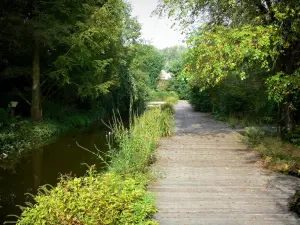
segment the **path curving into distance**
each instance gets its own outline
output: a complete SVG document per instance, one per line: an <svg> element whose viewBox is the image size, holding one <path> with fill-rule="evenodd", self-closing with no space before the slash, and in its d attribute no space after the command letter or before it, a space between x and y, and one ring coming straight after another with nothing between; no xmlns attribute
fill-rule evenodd
<svg viewBox="0 0 300 225"><path fill-rule="evenodd" d="M288 211L288 203L296 189L300 187L300 179L276 173L262 168L257 155L250 151L240 141L239 135L222 122L211 119L209 114L195 112L186 101L180 101L176 108L176 135L170 138L161 140L157 155L157 161L154 166L155 170L160 172L162 177L150 186L150 190L156 193L158 212L154 217L162 225L234 225L248 224L255 225L300 225L300 220L297 215Z"/></svg>

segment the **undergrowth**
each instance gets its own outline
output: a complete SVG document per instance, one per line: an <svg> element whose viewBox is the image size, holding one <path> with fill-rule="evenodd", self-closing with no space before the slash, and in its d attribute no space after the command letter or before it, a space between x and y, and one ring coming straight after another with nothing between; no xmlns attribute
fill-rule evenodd
<svg viewBox="0 0 300 225"><path fill-rule="evenodd" d="M248 127L250 128L246 128L246 139L247 143L255 150L259 151L263 157L264 166L273 170L298 176L300 176L300 150L294 145L290 143L283 141L278 137L266 137L261 129L253 127Z"/></svg>
<svg viewBox="0 0 300 225"><path fill-rule="evenodd" d="M135 117L128 131L122 123L122 122L115 120L114 133L117 139L118 145L120 150L116 152L112 158L111 166L112 170L118 173L123 174L132 174L143 173L147 172L148 166L154 159L154 151L156 147L158 141L162 136L166 136L170 135L172 130L173 124L173 117L171 113L167 110L162 110L159 108L153 108L153 109L146 111L142 117L138 118Z"/></svg>
<svg viewBox="0 0 300 225"><path fill-rule="evenodd" d="M158 108L154 108L146 111L141 117L134 117L128 130L121 121L115 118L112 127L114 136L118 145L118 149L111 149L111 159L108 170L105 174L99 174L92 167L88 172L86 176L78 178L63 177L55 188L42 187L34 198L36 202L33 206L30 202L23 210L21 216L17 222L18 225L37 224L47 224L51 225L62 224L89 224L91 225L118 224L122 225L127 224L151 225L159 224L150 217L157 211L154 205L154 199L152 195L146 191L146 187L149 181L149 165L154 159L154 155L158 141L161 137L170 135L173 128L173 117L169 110L165 110Z"/></svg>
<svg viewBox="0 0 300 225"><path fill-rule="evenodd" d="M232 128L236 128L239 127L243 128L249 126L251 126L259 124L268 124L268 122L260 120L259 122L257 119L247 117L247 116L228 115L220 113L214 113L213 116L214 119L217 120L225 122Z"/></svg>
<svg viewBox="0 0 300 225"><path fill-rule="evenodd" d="M260 151L264 157L264 164L265 166L274 170L295 175L300 176L300 150L298 149L292 144L284 142L279 138L269 137L264 137L255 147L254 149Z"/></svg>
<svg viewBox="0 0 300 225"><path fill-rule="evenodd" d="M150 93L150 101L164 101L168 103L175 104L178 102L179 98L176 92L171 91L169 92L154 92Z"/></svg>
<svg viewBox="0 0 300 225"><path fill-rule="evenodd" d="M175 114L174 104L170 103L166 103L162 105L161 104L161 108L162 110L170 112L171 114Z"/></svg>

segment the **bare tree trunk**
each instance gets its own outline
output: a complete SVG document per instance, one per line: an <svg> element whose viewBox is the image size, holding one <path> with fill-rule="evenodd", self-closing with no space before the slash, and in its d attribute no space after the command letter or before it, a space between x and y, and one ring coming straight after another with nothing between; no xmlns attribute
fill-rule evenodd
<svg viewBox="0 0 300 225"><path fill-rule="evenodd" d="M294 128L295 123L294 122L294 118L293 105L291 101L290 101L284 104L284 117L285 131L288 132L292 131Z"/></svg>
<svg viewBox="0 0 300 225"><path fill-rule="evenodd" d="M33 120L37 121L41 121L43 120L41 102L41 92L40 73L40 64L39 45L39 41L37 36L35 34L34 38L33 55L33 64L32 83L32 93L31 112L31 116Z"/></svg>

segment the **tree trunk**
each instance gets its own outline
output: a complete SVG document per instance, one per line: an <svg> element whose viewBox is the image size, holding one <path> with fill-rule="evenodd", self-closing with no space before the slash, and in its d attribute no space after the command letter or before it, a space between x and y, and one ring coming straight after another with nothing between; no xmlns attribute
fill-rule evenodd
<svg viewBox="0 0 300 225"><path fill-rule="evenodd" d="M290 101L284 104L284 119L285 127L285 131L288 132L292 131L294 128L295 122L294 124L294 120L293 103Z"/></svg>
<svg viewBox="0 0 300 225"><path fill-rule="evenodd" d="M39 45L39 41L37 36L35 34L34 38L33 55L33 59L32 88L32 92L31 111L31 116L33 120L37 121L41 121L43 120L41 102L41 92L40 73L40 64Z"/></svg>

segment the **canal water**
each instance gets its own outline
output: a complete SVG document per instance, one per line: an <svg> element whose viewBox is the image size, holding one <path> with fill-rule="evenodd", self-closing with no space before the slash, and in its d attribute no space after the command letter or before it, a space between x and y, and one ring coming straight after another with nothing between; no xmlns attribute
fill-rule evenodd
<svg viewBox="0 0 300 225"><path fill-rule="evenodd" d="M21 211L16 205L24 205L25 202L32 201L32 197L24 194L27 193L35 194L37 189L40 185L49 184L55 186L60 176L63 175L68 174L72 176L80 176L84 175L87 169L87 165L96 165L97 170L103 170L105 164L98 159L92 154L80 148L76 145L76 141L82 146L95 152L96 152L94 145L103 152L107 152L108 150L106 136L108 132L108 129L102 126L94 126L87 130L73 132L59 138L54 142L40 149L32 151L22 158L14 170L0 170L0 225L5 221L16 219L7 217L7 214L20 215Z"/></svg>

